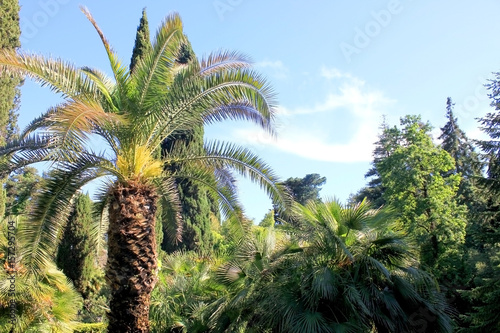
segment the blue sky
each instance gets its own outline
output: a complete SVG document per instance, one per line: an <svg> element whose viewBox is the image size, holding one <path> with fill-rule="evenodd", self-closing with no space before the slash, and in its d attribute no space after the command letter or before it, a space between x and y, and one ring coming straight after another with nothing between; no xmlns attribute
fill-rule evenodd
<svg viewBox="0 0 500 333"><path fill-rule="evenodd" d="M475 119L491 110L484 85L500 67L500 20L496 17L500 11L500 2L494 0L456 1L392 0L388 1L284 0L135 1L119 1L21 0L22 49L69 60L79 66L87 65L108 71L104 50L95 31L78 8L80 4L89 8L114 48L125 62L129 61L142 8L146 6L152 34L169 12L176 11L181 15L185 31L199 57L221 49L239 51L251 57L255 66L270 82L277 94L278 106L278 139L269 138L255 126L237 122L229 122L206 128L206 136L240 143L251 148L270 164L281 178L302 177L309 173L318 173L328 178L321 194L325 197L336 197L343 201L365 184L364 173L368 170L373 146L384 114L391 125L397 125L400 117L407 114L420 114L437 129L444 125L446 97L452 97L460 126L473 138L481 136ZM22 89L21 127L59 100L47 89L39 88L34 83L26 82ZM263 191L245 181L241 181L241 200L249 216L259 221L271 206Z"/></svg>

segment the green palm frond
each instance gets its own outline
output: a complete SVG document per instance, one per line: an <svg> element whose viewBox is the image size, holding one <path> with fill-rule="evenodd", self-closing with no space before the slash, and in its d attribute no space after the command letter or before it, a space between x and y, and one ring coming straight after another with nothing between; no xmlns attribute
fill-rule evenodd
<svg viewBox="0 0 500 333"><path fill-rule="evenodd" d="M100 38L106 51L111 68L116 82L116 86L118 90L118 94L115 99L116 103L116 107L119 109L127 109L127 103L129 91L128 86L129 78L129 74L128 67L122 64L117 55L112 49L108 41L104 35L102 31L93 17L86 7L81 6L80 8L81 10L94 27Z"/></svg>
<svg viewBox="0 0 500 333"><path fill-rule="evenodd" d="M41 192L37 194L34 206L33 211L30 215L30 223L25 226L27 228L23 232L24 242L31 245L27 251L23 256L29 268L34 271L41 270L50 262L58 243L58 237L66 222L71 209L71 200L77 191L84 185L95 179L107 175L100 169L95 169L96 164L104 162L96 156L84 155L77 163L63 164L59 164L59 168L53 171L45 181Z"/></svg>
<svg viewBox="0 0 500 333"><path fill-rule="evenodd" d="M222 70L233 70L250 67L250 61L249 57L243 54L236 52L224 51L212 53L207 56L202 58L200 62L200 74L204 76L219 72Z"/></svg>
<svg viewBox="0 0 500 333"><path fill-rule="evenodd" d="M16 54L12 51L0 50L0 69L7 71L13 71L29 77L38 82L43 86L47 86L53 91L61 94L65 98L85 100L91 100L100 97L100 92L97 86L81 71L71 64L62 60L58 59L45 58L38 55L31 55L20 52Z"/></svg>
<svg viewBox="0 0 500 333"><path fill-rule="evenodd" d="M176 184L174 178L169 176L165 176L157 180L157 187L162 209L162 214L161 223L166 225L166 232L165 236L169 239L170 242L174 244L181 241L182 229L182 218L181 214L182 208Z"/></svg>

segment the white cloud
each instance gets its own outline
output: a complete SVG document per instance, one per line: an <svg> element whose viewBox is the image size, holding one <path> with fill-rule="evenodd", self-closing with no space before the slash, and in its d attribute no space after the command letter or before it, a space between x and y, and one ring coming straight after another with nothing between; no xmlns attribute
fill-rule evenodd
<svg viewBox="0 0 500 333"><path fill-rule="evenodd" d="M288 68L279 60L275 61L271 61L265 60L266 61L261 61L254 64L255 69L256 68L265 69L269 69L272 76L279 79L286 79L288 76Z"/></svg>
<svg viewBox="0 0 500 333"><path fill-rule="evenodd" d="M321 76L328 80L340 79L339 88L327 94L323 101L311 107L301 107L289 109L281 106L278 113L278 138L272 138L262 131L253 129L237 130L234 134L237 138L253 146L270 147L306 158L319 161L342 162L363 162L372 160L373 143L377 140L378 128L384 113L383 107L393 103L396 101L386 98L382 92L372 90L366 87L365 82L347 73L343 73L334 68L321 70ZM342 143L332 142L329 136L332 126L346 111L355 123L349 128L355 128L354 132L349 132L347 128L342 129L346 140ZM314 117L321 126L310 129L303 121L305 117Z"/></svg>

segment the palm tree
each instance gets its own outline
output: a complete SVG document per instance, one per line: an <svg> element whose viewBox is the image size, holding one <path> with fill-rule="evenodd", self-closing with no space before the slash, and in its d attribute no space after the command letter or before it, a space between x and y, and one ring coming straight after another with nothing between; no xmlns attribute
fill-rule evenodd
<svg viewBox="0 0 500 333"><path fill-rule="evenodd" d="M434 279L419 269L411 248L403 236L397 230L394 214L386 208L374 210L367 201L345 207L333 200L323 202L310 201L304 206L296 204L294 220L288 231L290 239L286 248L279 247L272 251L251 250L245 261L247 265L234 265L232 270L226 269L227 280L233 283L245 282L245 288L236 288L230 299L214 312L217 332L233 332L232 326L236 320L246 327L245 331L304 332L451 332L451 323L443 297L439 292ZM233 319L224 326L223 319L229 316Z"/></svg>
<svg viewBox="0 0 500 333"><path fill-rule="evenodd" d="M285 273L268 285L273 289L264 288L264 292L272 293L266 299L268 305L280 312L282 316L267 318L287 332L326 332L341 331L364 332L419 332L425 324L427 331L451 332L451 321L446 312L445 302L433 278L419 269L412 248L397 228L396 215L387 208L374 210L367 201L347 206L342 205L333 199L322 203L310 202L304 206L296 205L296 212L298 225L294 230L298 244L303 252L297 252L276 266L278 270Z"/></svg>
<svg viewBox="0 0 500 333"><path fill-rule="evenodd" d="M131 72L120 61L90 13L82 9L97 31L104 45L112 71L113 79L100 71L86 67L78 68L61 60L20 53L0 52L1 70L24 74L64 96L65 102L50 109L27 127L18 140L3 147L0 153L12 157L1 169L5 172L41 161L50 161L54 169L37 199L31 218L31 251L26 257L26 267L33 269L46 265L51 261L60 231L66 220L71 199L79 188L91 181L104 177L100 193L99 211L109 217L106 277L111 290L108 332L149 332L148 316L151 292L156 283L157 257L155 239L155 215L158 205L162 205L162 220L172 224L179 215L179 204L173 179L189 179L201 183L209 189L213 196L221 196L221 210L228 215L237 208L233 176L228 171L228 167L257 182L277 202L284 202L285 197L269 167L249 151L231 144L216 142L206 144L204 154L195 154L179 146L161 158L159 153L162 141L171 135L199 125L229 119L248 119L273 133L274 102L272 91L262 78L250 69L246 58L236 53L219 52L197 62L183 64L175 62L185 41L180 17L176 14L168 16L157 32L151 50L142 57ZM96 135L107 148L99 153L93 151L89 143ZM175 163L178 167L172 172L167 166Z"/></svg>

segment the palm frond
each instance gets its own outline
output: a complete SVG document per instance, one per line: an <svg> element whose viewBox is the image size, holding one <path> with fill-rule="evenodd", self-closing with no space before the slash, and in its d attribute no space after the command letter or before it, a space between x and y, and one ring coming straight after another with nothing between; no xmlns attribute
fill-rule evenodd
<svg viewBox="0 0 500 333"><path fill-rule="evenodd" d="M171 243L176 244L182 240L182 217L181 213L182 209L178 191L174 178L170 176L165 176L156 180L158 192L160 197L160 204L162 208L162 214L161 223L166 224L165 229L167 231L165 235Z"/></svg>
<svg viewBox="0 0 500 333"><path fill-rule="evenodd" d="M0 50L0 69L7 72L12 71L28 76L41 84L41 86L47 86L53 91L61 94L65 98L79 99L82 101L99 98L100 92L97 86L81 71L71 64L62 60L58 59L45 58L39 55L34 55L26 54L21 52L17 54L11 51L4 50Z"/></svg>
<svg viewBox="0 0 500 333"><path fill-rule="evenodd" d="M46 179L42 191L37 194L33 210L29 217L30 223L27 224L23 234L26 238L24 242L32 244L27 252L23 256L27 262L27 267L34 271L42 271L51 260L57 246L60 231L63 229L70 211L72 198L82 186L95 179L106 175L102 169L96 169L97 164L104 162L96 156L88 155L82 155L79 161L72 163L60 163L57 169L51 172L49 178Z"/></svg>
<svg viewBox="0 0 500 333"><path fill-rule="evenodd" d="M202 76L206 75L210 75L219 72L223 70L233 70L250 67L251 66L251 62L249 57L243 54L236 52L226 51L222 51L209 54L206 58L204 56L200 62L200 73Z"/></svg>
<svg viewBox="0 0 500 333"><path fill-rule="evenodd" d="M181 160L187 161L198 162L219 169L229 169L234 170L241 175L248 178L252 181L256 183L265 191L275 204L287 207L291 206L291 199L288 193L282 185L278 184L278 179L270 167L254 154L247 149L231 144L214 141L206 144L205 147L206 155L202 156L187 156Z"/></svg>
<svg viewBox="0 0 500 333"><path fill-rule="evenodd" d="M94 27L100 38L106 51L111 67L117 86L119 93L115 101L116 105L119 109L124 109L127 107L123 103L127 104L128 88L128 84L129 74L128 67L122 64L117 55L112 49L107 39L88 9L82 6L80 8L81 10Z"/></svg>

